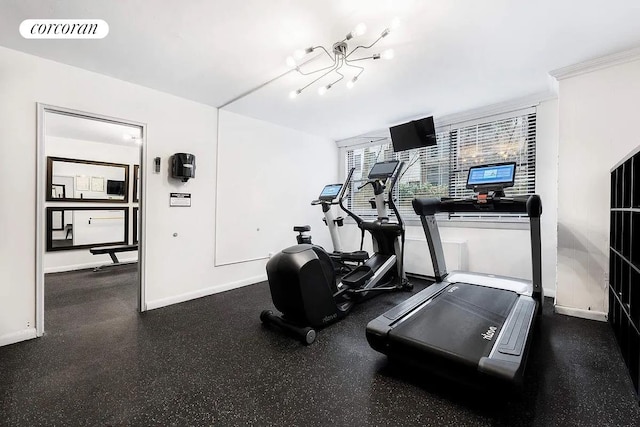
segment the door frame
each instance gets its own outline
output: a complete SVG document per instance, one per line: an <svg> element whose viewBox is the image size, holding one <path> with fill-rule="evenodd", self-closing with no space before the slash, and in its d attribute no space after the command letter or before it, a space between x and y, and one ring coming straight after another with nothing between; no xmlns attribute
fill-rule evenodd
<svg viewBox="0 0 640 427"><path fill-rule="evenodd" d="M45 333L44 322L45 318L44 307L44 270L45 240L46 234L45 221L46 173L45 137L45 119L46 113L53 113L117 124L140 127L142 132L140 155L139 162L140 166L139 171L140 185L138 197L138 205L140 220L138 247L138 282L139 280L137 307L139 312L146 312L146 226L144 205L146 200L145 160L147 156L147 125L143 123L92 113L37 102L36 173L36 291L36 334L39 338Z"/></svg>

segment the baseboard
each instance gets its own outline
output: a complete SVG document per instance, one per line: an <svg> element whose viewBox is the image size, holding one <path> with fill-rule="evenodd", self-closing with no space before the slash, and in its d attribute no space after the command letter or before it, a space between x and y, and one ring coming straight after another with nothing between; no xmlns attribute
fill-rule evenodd
<svg viewBox="0 0 640 427"><path fill-rule="evenodd" d="M29 328L20 331L14 332L0 336L0 347L3 346L13 344L18 342L36 338L37 337L36 328Z"/></svg>
<svg viewBox="0 0 640 427"><path fill-rule="evenodd" d="M607 313L597 311L580 309L576 308L567 307L556 305L555 310L556 313L575 317L604 322L606 322L608 317Z"/></svg>
<svg viewBox="0 0 640 427"><path fill-rule="evenodd" d="M157 300L147 302L146 307L147 310L151 310L203 297L253 284L267 280L266 274L252 277L242 280L228 283L191 292Z"/></svg>
<svg viewBox="0 0 640 427"><path fill-rule="evenodd" d="M65 266L47 267L43 270L45 274L50 273L54 273L71 271L87 269L92 268L109 265L109 261L103 261L99 262L95 262L79 264ZM137 262L137 258L130 259L120 259L119 261L123 264Z"/></svg>

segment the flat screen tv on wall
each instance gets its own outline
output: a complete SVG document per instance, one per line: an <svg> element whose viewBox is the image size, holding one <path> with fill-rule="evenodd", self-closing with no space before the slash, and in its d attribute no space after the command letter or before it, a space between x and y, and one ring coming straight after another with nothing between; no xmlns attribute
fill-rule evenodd
<svg viewBox="0 0 640 427"><path fill-rule="evenodd" d="M125 194L125 182L123 181L111 180L107 180L107 194L112 195L120 195L124 196Z"/></svg>
<svg viewBox="0 0 640 427"><path fill-rule="evenodd" d="M393 146L395 152L436 145L436 139L434 121L432 116L399 125L390 128L390 132Z"/></svg>

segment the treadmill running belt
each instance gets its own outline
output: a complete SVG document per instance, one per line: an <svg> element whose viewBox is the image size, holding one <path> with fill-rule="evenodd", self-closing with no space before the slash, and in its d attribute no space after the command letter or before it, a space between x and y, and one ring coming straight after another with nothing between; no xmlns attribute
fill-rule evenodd
<svg viewBox="0 0 640 427"><path fill-rule="evenodd" d="M518 296L515 292L462 283L455 283L450 285L429 303L410 314L389 332L390 337L407 345L436 354L444 353L449 357L475 366L482 357L487 357L495 341Z"/></svg>

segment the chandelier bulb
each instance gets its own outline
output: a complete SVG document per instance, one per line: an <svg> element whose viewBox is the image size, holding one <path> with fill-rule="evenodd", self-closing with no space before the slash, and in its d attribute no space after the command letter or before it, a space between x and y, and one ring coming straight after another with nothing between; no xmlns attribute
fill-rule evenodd
<svg viewBox="0 0 640 427"><path fill-rule="evenodd" d="M294 91L292 91L289 93L289 97L292 99L294 99L302 92L300 91L302 90L298 89Z"/></svg>
<svg viewBox="0 0 640 427"><path fill-rule="evenodd" d="M300 59L304 57L305 55L305 50L301 49L296 49L298 50L294 51L293 56L296 59Z"/></svg>
<svg viewBox="0 0 640 427"><path fill-rule="evenodd" d="M325 86L321 86L318 90L318 92L320 95L324 95L332 86L333 85L329 84Z"/></svg>
<svg viewBox="0 0 640 427"><path fill-rule="evenodd" d="M288 56L286 59L286 65L291 68L295 68L297 65L295 59L292 57L294 56Z"/></svg>
<svg viewBox="0 0 640 427"><path fill-rule="evenodd" d="M365 33L367 28L365 24L363 23L359 23L352 31L345 36L345 39L348 40L352 39L354 37L360 36L364 34Z"/></svg>
<svg viewBox="0 0 640 427"><path fill-rule="evenodd" d="M384 51L380 54L380 56L381 58L387 60L393 59L395 55L395 53L393 49L388 49Z"/></svg>
<svg viewBox="0 0 640 427"><path fill-rule="evenodd" d="M357 75L350 80L348 81L346 86L350 89L353 88L354 85L358 78Z"/></svg>
<svg viewBox="0 0 640 427"><path fill-rule="evenodd" d="M359 23L354 29L352 32L352 34L354 37L363 35L366 31L367 28L365 24L363 23Z"/></svg>
<svg viewBox="0 0 640 427"><path fill-rule="evenodd" d="M395 17L391 22L389 29L391 30L395 30L399 28L401 24L400 19L397 17Z"/></svg>

